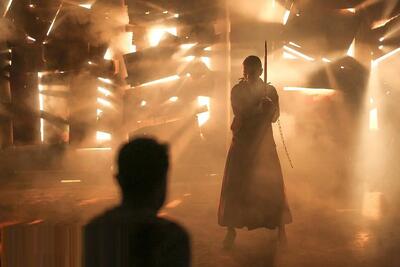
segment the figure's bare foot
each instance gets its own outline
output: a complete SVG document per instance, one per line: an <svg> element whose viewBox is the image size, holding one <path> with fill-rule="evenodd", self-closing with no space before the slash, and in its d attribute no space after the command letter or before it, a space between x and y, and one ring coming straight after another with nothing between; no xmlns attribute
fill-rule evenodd
<svg viewBox="0 0 400 267"><path fill-rule="evenodd" d="M228 228L226 235L223 242L223 248L226 249L232 249L234 245L234 243L236 236L236 232L234 228Z"/></svg>

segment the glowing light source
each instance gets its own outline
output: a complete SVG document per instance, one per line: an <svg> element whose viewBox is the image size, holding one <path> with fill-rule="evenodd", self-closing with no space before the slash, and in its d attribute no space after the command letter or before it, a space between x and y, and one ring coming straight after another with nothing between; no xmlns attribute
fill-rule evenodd
<svg viewBox="0 0 400 267"><path fill-rule="evenodd" d="M307 95L331 95L335 94L335 90L331 89L321 88L314 88L296 87L284 87L284 91L297 91Z"/></svg>
<svg viewBox="0 0 400 267"><path fill-rule="evenodd" d="M112 103L102 98L97 98L97 102L102 105L107 107L111 107L114 105L110 104Z"/></svg>
<svg viewBox="0 0 400 267"><path fill-rule="evenodd" d="M36 39L32 38L34 37L28 36L27 35L27 40L31 41L36 42Z"/></svg>
<svg viewBox="0 0 400 267"><path fill-rule="evenodd" d="M38 83L39 99L39 110L42 111L44 110L44 95L43 95L40 93L44 90L44 86L41 84L40 84L42 76L43 78L43 73L39 72L38 73L38 77L39 85ZM43 144L44 141L44 119L42 118L40 118L40 139Z"/></svg>
<svg viewBox="0 0 400 267"><path fill-rule="evenodd" d="M400 16L400 15L396 15L396 16L386 19L380 20L376 22L374 22L371 28L373 30L378 28L383 27L388 23L394 20Z"/></svg>
<svg viewBox="0 0 400 267"><path fill-rule="evenodd" d="M326 58L322 58L322 62L323 61L327 63L330 63L332 61Z"/></svg>
<svg viewBox="0 0 400 267"><path fill-rule="evenodd" d="M110 79L99 77L98 76L98 80L100 80L100 81L105 83L108 84L113 84L113 83Z"/></svg>
<svg viewBox="0 0 400 267"><path fill-rule="evenodd" d="M198 96L197 99L197 101L200 107L205 106L206 106L208 111L197 114L198 124L200 127L202 126L209 120L210 116L210 111L209 113L210 107L210 97L204 96Z"/></svg>
<svg viewBox="0 0 400 267"><path fill-rule="evenodd" d="M283 25L286 25L288 20L290 16L290 12L292 12L290 10L286 10L283 17Z"/></svg>
<svg viewBox="0 0 400 267"><path fill-rule="evenodd" d="M204 47L204 51L212 51L212 47L210 46L205 48Z"/></svg>
<svg viewBox="0 0 400 267"><path fill-rule="evenodd" d="M184 44L180 45L181 49L187 50L190 49L196 45L198 44L196 43L187 43L189 44Z"/></svg>
<svg viewBox="0 0 400 267"><path fill-rule="evenodd" d="M99 87L97 88L99 92L106 96L110 96L111 94L111 92L105 88L103 87Z"/></svg>
<svg viewBox="0 0 400 267"><path fill-rule="evenodd" d="M172 102L177 102L179 98L176 96L171 96L173 97L169 98L169 101Z"/></svg>
<svg viewBox="0 0 400 267"><path fill-rule="evenodd" d="M356 13L356 9L354 8L350 8L346 9L346 10L352 13Z"/></svg>
<svg viewBox="0 0 400 267"><path fill-rule="evenodd" d="M283 54L283 58L288 59L290 59L295 60L299 58L289 53L284 51Z"/></svg>
<svg viewBox="0 0 400 267"><path fill-rule="evenodd" d="M351 57L354 57L355 55L355 38L354 38L347 52L347 55Z"/></svg>
<svg viewBox="0 0 400 267"><path fill-rule="evenodd" d="M195 58L195 56L187 56L183 58L185 60L183 61L189 62L193 61Z"/></svg>
<svg viewBox="0 0 400 267"><path fill-rule="evenodd" d="M293 54L309 61L314 61L314 58L308 56L294 49L287 46L282 47L287 51L292 53Z"/></svg>
<svg viewBox="0 0 400 267"><path fill-rule="evenodd" d="M375 67L381 62L393 56L399 52L400 52L400 47L388 53L377 59L372 61L372 66Z"/></svg>
<svg viewBox="0 0 400 267"><path fill-rule="evenodd" d="M381 50L382 50L384 46L382 45L381 44L378 48Z"/></svg>
<svg viewBox="0 0 400 267"><path fill-rule="evenodd" d="M293 42L290 42L288 43L296 47L301 48L301 46Z"/></svg>
<svg viewBox="0 0 400 267"><path fill-rule="evenodd" d="M63 3L62 1L61 3L52 22L48 30L47 35L48 37L51 32L54 26L54 24L62 7Z"/></svg>
<svg viewBox="0 0 400 267"><path fill-rule="evenodd" d="M99 131L97 131L96 134L96 140L100 142L109 141L112 139L112 135L110 133Z"/></svg>
<svg viewBox="0 0 400 267"><path fill-rule="evenodd" d="M112 60L114 55L113 54L115 53L113 53L111 48L109 47L106 51L106 52L103 58L106 60Z"/></svg>
<svg viewBox="0 0 400 267"><path fill-rule="evenodd" d="M179 18L180 15L179 14L175 14L174 16L175 18Z"/></svg>
<svg viewBox="0 0 400 267"><path fill-rule="evenodd" d="M379 130L378 119L378 109L376 108L374 108L370 110L369 117L369 129L372 131Z"/></svg>
<svg viewBox="0 0 400 267"><path fill-rule="evenodd" d="M80 180L61 180L61 183L79 183L82 181Z"/></svg>
<svg viewBox="0 0 400 267"><path fill-rule="evenodd" d="M91 9L92 5L93 4L79 4L79 6L87 9Z"/></svg>
<svg viewBox="0 0 400 267"><path fill-rule="evenodd" d="M209 57L201 57L201 61L210 69L211 69L211 58Z"/></svg>
<svg viewBox="0 0 400 267"><path fill-rule="evenodd" d="M148 103L144 100L142 100L140 104L141 107L145 107L147 104Z"/></svg>
<svg viewBox="0 0 400 267"><path fill-rule="evenodd" d="M97 120L102 116L103 112L103 110L99 109L97 109L96 112L97 116Z"/></svg>
<svg viewBox="0 0 400 267"><path fill-rule="evenodd" d="M8 4L7 5L4 14L3 12L3 16L4 18L7 14L10 8L13 1L14 0L9 0Z"/></svg>
<svg viewBox="0 0 400 267"><path fill-rule="evenodd" d="M157 80L146 83L143 84L138 87L141 87L149 86L153 85L163 83L169 82L177 80L181 79L180 78L178 75L175 75L167 77Z"/></svg>
<svg viewBox="0 0 400 267"><path fill-rule="evenodd" d="M175 27L168 27L170 28L164 27L158 27L151 29L149 33L149 42L151 47L157 46L161 40L164 34L167 32L173 35L177 36L177 28Z"/></svg>
<svg viewBox="0 0 400 267"><path fill-rule="evenodd" d="M385 39L385 37L382 37L378 40L381 42L383 42Z"/></svg>

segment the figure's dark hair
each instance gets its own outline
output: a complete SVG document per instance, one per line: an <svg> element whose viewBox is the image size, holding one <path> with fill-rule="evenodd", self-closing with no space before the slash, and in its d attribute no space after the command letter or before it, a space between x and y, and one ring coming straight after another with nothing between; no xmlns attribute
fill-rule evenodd
<svg viewBox="0 0 400 267"><path fill-rule="evenodd" d="M146 137L139 137L123 145L120 150L117 161L118 163L118 178L123 194L132 191L138 191L144 193L147 191L151 191L161 183L165 183L167 171L169 166L168 147L166 144L160 144L154 139Z"/></svg>
<svg viewBox="0 0 400 267"><path fill-rule="evenodd" d="M251 56L246 57L244 61L243 60L243 65L250 67L253 67L262 68L262 63L259 57L253 55L249 55Z"/></svg>

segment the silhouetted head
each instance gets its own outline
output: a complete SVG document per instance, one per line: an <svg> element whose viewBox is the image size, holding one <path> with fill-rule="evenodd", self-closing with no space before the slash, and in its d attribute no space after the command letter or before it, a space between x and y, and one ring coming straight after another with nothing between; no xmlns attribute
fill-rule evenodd
<svg viewBox="0 0 400 267"><path fill-rule="evenodd" d="M253 82L255 81L259 78L263 71L262 64L260 58L256 56L252 55L246 58L243 62L243 75L246 81Z"/></svg>
<svg viewBox="0 0 400 267"><path fill-rule="evenodd" d="M117 177L123 196L123 202L139 208L145 208L155 210L159 210L164 203L166 195L167 175L169 165L168 146L165 144L159 144L155 139L140 137L132 140L121 147L118 157L118 172Z"/></svg>

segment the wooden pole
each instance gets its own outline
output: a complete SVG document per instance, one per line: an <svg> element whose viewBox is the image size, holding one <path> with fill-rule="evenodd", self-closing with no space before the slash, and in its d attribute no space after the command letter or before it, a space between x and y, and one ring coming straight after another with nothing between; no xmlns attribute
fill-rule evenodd
<svg viewBox="0 0 400 267"><path fill-rule="evenodd" d="M267 84L268 80L267 81L268 77L268 71L267 66L268 60L267 62L268 50L268 44L266 40L265 42L265 46L264 63L264 83Z"/></svg>

